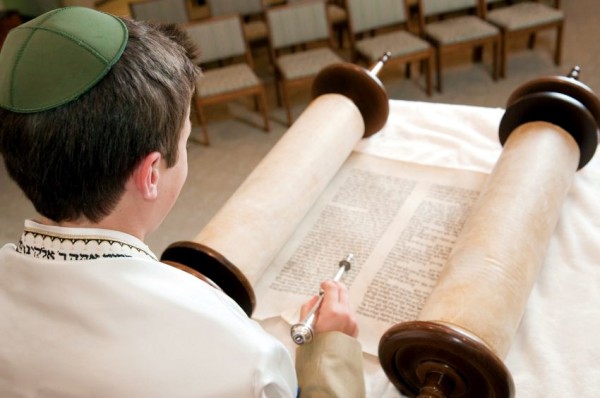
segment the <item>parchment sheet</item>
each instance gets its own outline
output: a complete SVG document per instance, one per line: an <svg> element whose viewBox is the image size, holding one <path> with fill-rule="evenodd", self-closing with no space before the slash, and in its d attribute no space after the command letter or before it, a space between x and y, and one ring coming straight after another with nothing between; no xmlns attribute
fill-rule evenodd
<svg viewBox="0 0 600 398"><path fill-rule="evenodd" d="M365 352L376 356L380 336L395 323L415 319L434 286L441 270L487 175L483 173L422 165L386 159L364 154L353 153L332 181L255 287L255 292L259 298L254 317L260 319L281 315L292 324L298 321L297 308L317 292L320 281L332 277L337 270L339 261L349 253L353 254L352 268L343 280L351 289L351 299L357 311L361 333L359 338Z"/></svg>

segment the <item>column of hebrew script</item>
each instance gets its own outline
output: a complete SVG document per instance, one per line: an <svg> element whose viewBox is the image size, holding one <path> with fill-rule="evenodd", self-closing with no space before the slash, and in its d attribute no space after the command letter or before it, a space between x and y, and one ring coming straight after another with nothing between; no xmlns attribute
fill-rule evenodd
<svg viewBox="0 0 600 398"><path fill-rule="evenodd" d="M366 352L375 353L381 334L394 323L415 318L432 288L484 179L485 174L394 161L367 155L353 153L254 288L258 296L255 318L260 319L281 315L293 322L300 304L318 292L320 281L334 276L340 260L350 253L354 254L353 267L343 280L350 287L351 299L359 316L360 338Z"/></svg>
<svg viewBox="0 0 600 398"><path fill-rule="evenodd" d="M408 224L402 230L396 241L371 281L358 309L358 314L388 323L392 323L416 318L426 298L433 288L441 268L444 264L463 225L469 210L478 195L478 190L431 184L422 200L408 220Z"/></svg>
<svg viewBox="0 0 600 398"><path fill-rule="evenodd" d="M421 180L420 184L424 192L414 210L407 218L392 247L377 260L376 272L365 279L368 283L366 288L361 289L362 294L357 309L365 351L375 355L380 336L393 324L416 319L427 298L435 286L440 272L466 219L468 213L478 195L478 190L438 184Z"/></svg>
<svg viewBox="0 0 600 398"><path fill-rule="evenodd" d="M355 168L350 170L333 197L319 213L318 218L291 257L269 287L273 290L307 295L314 294L315 288L323 278L335 272L337 263L346 252L354 254L353 266L345 280L349 286L359 273L363 264L381 239L401 207L416 185L414 180L395 178L365 170Z"/></svg>

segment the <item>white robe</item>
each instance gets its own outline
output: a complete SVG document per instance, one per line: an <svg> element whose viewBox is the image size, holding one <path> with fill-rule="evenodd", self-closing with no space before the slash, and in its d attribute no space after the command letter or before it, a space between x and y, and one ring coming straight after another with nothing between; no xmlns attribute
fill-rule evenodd
<svg viewBox="0 0 600 398"><path fill-rule="evenodd" d="M134 237L114 231L49 227L26 221L26 230L18 246L9 244L0 249L0 397L144 397L292 397L296 395L297 383L293 362L286 348L246 315L229 297L191 275L159 262L145 245Z"/></svg>

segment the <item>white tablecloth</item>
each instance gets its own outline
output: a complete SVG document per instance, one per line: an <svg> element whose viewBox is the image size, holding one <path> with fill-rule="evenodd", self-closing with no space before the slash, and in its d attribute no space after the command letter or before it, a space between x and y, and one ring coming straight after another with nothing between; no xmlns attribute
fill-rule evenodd
<svg viewBox="0 0 600 398"><path fill-rule="evenodd" d="M514 379L517 398L568 397L600 397L600 343L596 336L600 334L600 175L600 153L596 155L586 166L576 174L572 188L564 204L557 228L550 242L545 263L530 296L524 317L508 354L504 361ZM497 137L498 125L504 111L499 109L392 100L388 124L380 132L359 142L356 151L389 158L439 166L487 172L491 171L502 149ZM367 397L401 397L382 372L376 358L366 355ZM276 318L262 322L266 329L277 336L293 351L295 348L289 337L289 326Z"/></svg>

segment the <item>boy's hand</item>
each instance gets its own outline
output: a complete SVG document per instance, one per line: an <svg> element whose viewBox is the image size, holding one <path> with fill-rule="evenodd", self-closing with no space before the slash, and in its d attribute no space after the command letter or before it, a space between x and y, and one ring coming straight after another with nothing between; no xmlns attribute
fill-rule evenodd
<svg viewBox="0 0 600 398"><path fill-rule="evenodd" d="M338 331L353 337L358 336L358 327L356 321L356 316L350 305L348 289L343 283L329 280L321 283L321 288L324 292L323 300L317 312L314 327L315 333L333 331ZM301 313L300 318L304 319L319 297L315 296L301 307Z"/></svg>

